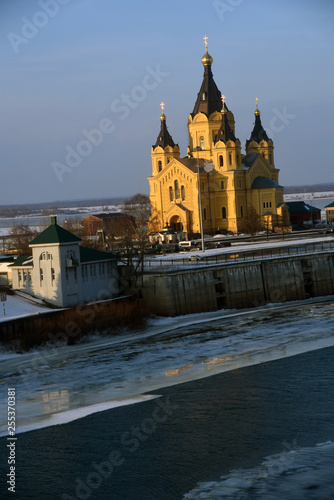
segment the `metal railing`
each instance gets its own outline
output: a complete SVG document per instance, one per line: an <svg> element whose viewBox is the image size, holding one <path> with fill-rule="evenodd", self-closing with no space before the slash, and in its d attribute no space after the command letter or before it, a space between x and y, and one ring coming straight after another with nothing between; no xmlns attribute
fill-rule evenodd
<svg viewBox="0 0 334 500"><path fill-rule="evenodd" d="M182 269L190 269L195 266L200 267L211 265L228 265L240 262L264 260L276 258L281 258L304 255L310 255L330 252L334 250L334 241L327 241L329 242L314 243L295 245L257 250L247 250L241 251L237 249L219 254L208 255L198 255L197 253L186 258L179 256L172 259L162 258L158 256L155 258L146 258L144 264L144 272L175 271Z"/></svg>

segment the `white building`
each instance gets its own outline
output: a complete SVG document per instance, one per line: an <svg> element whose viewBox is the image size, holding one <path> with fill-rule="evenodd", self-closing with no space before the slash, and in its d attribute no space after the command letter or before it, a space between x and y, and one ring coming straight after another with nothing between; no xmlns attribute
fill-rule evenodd
<svg viewBox="0 0 334 500"><path fill-rule="evenodd" d="M58 225L54 216L51 225L31 241L29 245L32 249L32 256L19 256L11 266L13 289L19 290L44 300L48 303L60 307L68 307L93 301L106 299L118 296L119 292L119 286L117 262L117 257L110 253L95 250L80 246L81 239Z"/></svg>
<svg viewBox="0 0 334 500"><path fill-rule="evenodd" d="M7 254L1 254L0 257L0 286L7 286L11 283L12 279L12 270L10 266L17 257L17 255Z"/></svg>

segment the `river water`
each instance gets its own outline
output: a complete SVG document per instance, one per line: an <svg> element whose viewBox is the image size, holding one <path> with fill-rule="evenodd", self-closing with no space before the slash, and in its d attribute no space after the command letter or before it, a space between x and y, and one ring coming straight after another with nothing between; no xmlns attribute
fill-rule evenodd
<svg viewBox="0 0 334 500"><path fill-rule="evenodd" d="M268 306L251 311L218 311L214 313L152 320L144 330L115 337L96 335L74 346L59 346L19 355L2 351L0 368L2 393L1 450L6 450L7 435L5 398L8 386L16 390L17 436L17 499L28 499L174 500L181 499L334 499L333 478L334 456L334 376L333 372L334 350L333 297L286 305ZM8 467L4 458L1 463L1 491L6 491L5 479Z"/></svg>

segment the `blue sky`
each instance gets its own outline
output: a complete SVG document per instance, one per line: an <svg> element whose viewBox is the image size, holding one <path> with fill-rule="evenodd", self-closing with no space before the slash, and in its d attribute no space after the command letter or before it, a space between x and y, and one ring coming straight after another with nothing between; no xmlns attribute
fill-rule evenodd
<svg viewBox="0 0 334 500"><path fill-rule="evenodd" d="M160 101L164 101L168 128L184 157L188 146L187 121L201 84L203 72L201 61L204 51L203 35L207 35L215 80L236 120L236 134L244 147L254 123L255 96L259 98L262 123L274 141L276 167L280 169L281 185L310 184L334 181L334 104L333 100L334 78L334 2L330 0L172 0L168 2L123 0L0 0L1 59L2 75L0 84L1 204L11 204L111 196L129 196L138 192L149 193L147 178L151 173L150 149L159 132Z"/></svg>

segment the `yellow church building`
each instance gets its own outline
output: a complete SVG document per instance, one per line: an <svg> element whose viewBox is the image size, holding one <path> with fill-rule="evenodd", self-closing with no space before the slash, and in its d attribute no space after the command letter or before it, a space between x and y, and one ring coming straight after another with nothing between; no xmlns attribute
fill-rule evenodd
<svg viewBox="0 0 334 500"><path fill-rule="evenodd" d="M205 37L205 54L202 59L204 70L203 80L193 109L188 118L189 145L186 157L180 159L180 150L167 129L164 103L161 103L162 110L160 131L156 141L151 150L152 162L152 176L148 178L150 186L150 199L155 231L161 231L166 225L177 231L183 231L188 238L200 232L200 214L201 212L204 234L214 234L218 231L230 231L234 233L240 231L242 219L250 206L254 207L259 215L273 227L280 222L288 223L289 219L288 210L283 201L283 189L278 180L279 170L275 167L273 142L268 136L262 125L256 98L255 122L254 127L245 146L246 154L242 154L240 141L235 134L235 120L214 80L211 68L213 61L207 50L207 37Z"/></svg>

